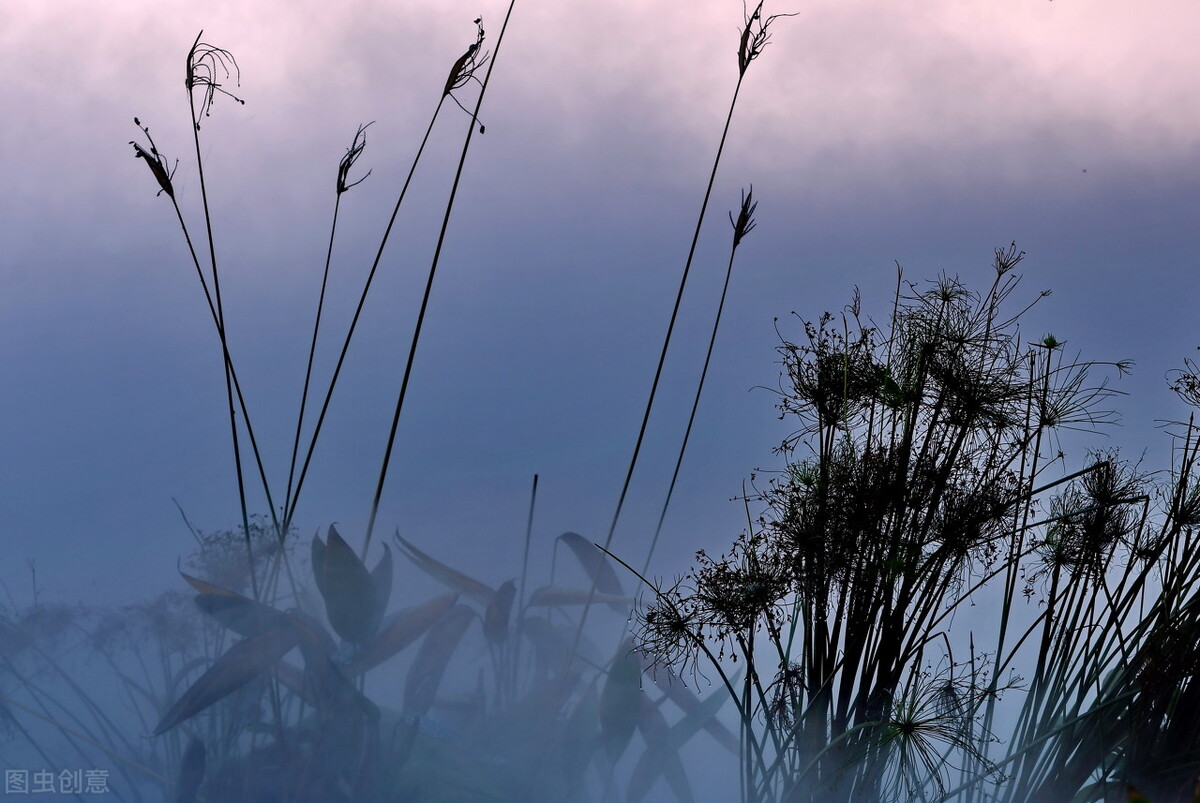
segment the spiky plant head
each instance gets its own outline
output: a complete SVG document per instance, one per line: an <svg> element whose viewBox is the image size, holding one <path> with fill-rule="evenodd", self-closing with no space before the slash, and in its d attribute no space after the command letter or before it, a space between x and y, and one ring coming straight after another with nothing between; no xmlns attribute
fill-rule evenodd
<svg viewBox="0 0 1200 803"><path fill-rule="evenodd" d="M743 189L741 196L741 202L738 216L735 220L731 211L729 217L734 230L733 248L737 248L743 238L753 230L756 225L753 216L757 206L757 202L753 201L753 186L751 185L748 191Z"/></svg>
<svg viewBox="0 0 1200 803"><path fill-rule="evenodd" d="M365 148L366 143L365 132L373 122L359 125L351 145L339 162L336 189L338 196L365 180L371 174L370 170L356 181L349 182L349 173Z"/></svg>
<svg viewBox="0 0 1200 803"><path fill-rule="evenodd" d="M762 0L751 9L747 4L743 2L743 24L741 31L738 55L739 75L744 76L751 62L759 57L770 40L769 28L778 18L796 16L796 13L778 14L764 17Z"/></svg>
<svg viewBox="0 0 1200 803"><path fill-rule="evenodd" d="M143 159L151 171L160 188L158 194L166 193L169 197L174 198L173 177L178 165L178 159L174 166L168 166L167 160L158 150L149 132L148 127L141 124L139 119L135 117L134 122L142 131L149 145L149 149L134 141L129 141L135 150L135 158Z"/></svg>
<svg viewBox="0 0 1200 803"><path fill-rule="evenodd" d="M201 118L209 116L217 93L222 94L243 105L245 101L225 89L222 82L233 78L235 85L240 85L240 69L234 56L229 51L201 41L204 32L201 31L187 54L185 86L192 100L193 120L196 130L200 128ZM199 93L199 104L195 103L197 92Z"/></svg>

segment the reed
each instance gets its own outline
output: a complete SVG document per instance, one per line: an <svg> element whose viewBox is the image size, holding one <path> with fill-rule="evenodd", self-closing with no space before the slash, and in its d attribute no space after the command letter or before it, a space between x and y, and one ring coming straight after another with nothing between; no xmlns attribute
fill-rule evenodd
<svg viewBox="0 0 1200 803"><path fill-rule="evenodd" d="M1024 342L1018 324L1027 307L1009 312L1022 254L1013 246L995 252L993 282L978 294L945 276L924 287L899 282L887 327L866 324L858 296L839 314L803 322L804 341L783 340L779 408L800 425L779 447L787 465L781 475L746 496L748 527L723 556L699 554L696 566L676 583L651 585L653 599L639 614L639 648L650 662L679 671L717 671L741 718L742 798L746 801L992 801L1107 800L1136 787L1154 800L1189 800L1200 762L1180 720L1191 710L1193 651L1184 645L1195 627L1197 562L1187 545L1194 523L1196 433L1192 419L1181 425L1172 479L1158 490L1114 453L1094 453L1078 471L1062 476L1062 452L1046 447L1063 428L1092 429L1111 422L1112 387L1088 379L1100 367L1124 373L1130 364L1071 361L1053 336ZM730 660L746 673L739 687L729 677ZM1018 605L1021 596L1041 601L1036 614ZM1016 722L1011 736L999 738L1000 723ZM1185 400L1189 374L1175 381Z"/></svg>

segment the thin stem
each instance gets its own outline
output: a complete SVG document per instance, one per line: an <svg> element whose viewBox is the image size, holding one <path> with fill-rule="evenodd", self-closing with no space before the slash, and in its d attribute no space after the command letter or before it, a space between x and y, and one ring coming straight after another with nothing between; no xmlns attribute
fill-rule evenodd
<svg viewBox="0 0 1200 803"><path fill-rule="evenodd" d="M740 241L739 231L735 229L735 239L731 248L724 282L710 337L702 370L696 389L683 438L676 460L668 489L644 563L642 573L646 575L660 536L665 519L673 494L693 427L706 377L709 369L714 348L731 278L735 255Z"/></svg>
<svg viewBox="0 0 1200 803"><path fill-rule="evenodd" d="M432 288L469 149L478 121L479 114L504 37L515 1L511 0L484 77L469 124L468 132L464 142L435 248L409 350L381 467L372 503L361 555L365 559L376 520L401 414L430 297ZM451 97L449 87L442 96Z"/></svg>
<svg viewBox="0 0 1200 803"><path fill-rule="evenodd" d="M235 464L239 501L253 593L256 600L261 598L251 541L246 493L232 382L232 370L227 341L227 337L211 216L207 196L207 189L199 140L199 125L194 122L198 118L190 81L191 77L189 72L188 98L193 122L192 130L212 274L218 333L222 348L228 411ZM192 61L189 55L189 68Z"/></svg>
<svg viewBox="0 0 1200 803"><path fill-rule="evenodd" d="M739 76L727 114L717 151L712 166L678 289L667 330L660 353L651 387L644 410L635 444L620 491L615 509L603 543L603 550L609 551L630 486L643 443L654 401L698 242L722 153L725 145L745 72L742 70ZM563 673L567 673L578 649L586 621L591 609L596 590L596 584L593 578L587 600L580 616L572 646L568 653Z"/></svg>
<svg viewBox="0 0 1200 803"><path fill-rule="evenodd" d="M443 95L431 117L382 237L342 346L319 413L294 490L285 501L284 526L286 531L290 526L327 412L368 294L396 219L444 101Z"/></svg>
<svg viewBox="0 0 1200 803"><path fill-rule="evenodd" d="M298 455L300 440L311 380L312 372L328 281L342 193L338 191L335 201L325 263L308 358L290 462L288 482L284 499L290 500Z"/></svg>

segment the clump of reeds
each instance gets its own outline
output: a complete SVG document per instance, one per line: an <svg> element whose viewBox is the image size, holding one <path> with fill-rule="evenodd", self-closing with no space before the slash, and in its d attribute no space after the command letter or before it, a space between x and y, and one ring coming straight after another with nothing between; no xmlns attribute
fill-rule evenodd
<svg viewBox="0 0 1200 803"><path fill-rule="evenodd" d="M804 323L804 341L783 343L779 409L800 423L779 449L788 465L781 475L746 498L763 509L725 556L699 555L696 567L673 585L653 587L653 600L639 615L639 648L658 664L719 673L742 718L742 798L749 801L1070 800L1090 784L1160 790L1190 788L1200 762L1178 719L1189 711L1193 655L1181 636L1200 626L1189 585L1197 579L1196 557L1185 545L1195 521L1195 432L1185 425L1178 463L1156 526L1144 480L1112 453L1095 454L1084 468L1064 476L1053 433L1064 428L1092 428L1113 419L1105 403L1116 391L1087 377L1105 364L1123 373L1129 364L1067 360L1057 339L1024 342L1017 327L1023 311L1007 312L1021 255L1014 247L996 251L994 281L981 295L949 276L923 287L899 284L890 318L882 328L864 322L858 298L840 314ZM996 702L1005 690L1021 702L1016 732L998 748ZM992 634L955 632L951 623L986 599ZM1028 617L1015 603L1021 593L1043 599L1039 610ZM730 660L746 673L739 684L726 674ZM1188 377L1175 381L1186 399Z"/></svg>

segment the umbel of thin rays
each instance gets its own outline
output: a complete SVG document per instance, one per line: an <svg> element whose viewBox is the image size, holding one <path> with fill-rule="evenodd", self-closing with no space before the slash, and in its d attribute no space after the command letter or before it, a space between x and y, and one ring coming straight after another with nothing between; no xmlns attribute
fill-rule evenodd
<svg viewBox="0 0 1200 803"><path fill-rule="evenodd" d="M843 313L806 322L800 342L783 341L780 410L800 424L779 450L790 460L778 479L753 497L767 508L722 556L699 555L695 569L673 584L650 584L654 602L638 614L638 646L651 662L718 675L742 719L742 800L766 803L949 801L957 803L1112 800L1140 790L1147 800L1190 800L1200 771L1200 734L1193 725L1200 708L1200 554L1193 545L1200 518L1197 429L1192 418L1176 424L1173 466L1159 486L1112 451L1093 453L1083 468L1063 476L1054 432L1111 423L1108 383L1089 384L1089 373L1106 366L1124 374L1129 364L1071 360L1053 335L1026 343L1007 308L1021 252L997 249L994 281L987 293L974 294L954 277L896 291L890 325L867 324L856 297ZM1195 371L1181 371L1171 384L1185 402L1194 405ZM1016 713L1011 733L1001 733L995 707L1002 696ZM970 606L974 612L970 632L952 627ZM739 685L727 671L732 659L745 674ZM1031 598L1028 615L1019 613L1020 595Z"/></svg>
<svg viewBox="0 0 1200 803"><path fill-rule="evenodd" d="M488 81L475 75L487 63L489 77L494 58L484 51L483 19L475 19L476 38L452 66L382 236L350 324L344 337L332 375L325 387L315 425L300 459L306 413L313 379L313 364L322 322L342 196L365 179L370 171L353 180L350 173L365 150L368 124L360 126L337 168L334 210L293 442L283 506L277 509L229 346L211 216L199 138L202 122L209 117L219 95L245 104L225 87L228 82L241 83L236 58L227 50L208 44L198 35L187 55L185 78L201 193L207 254L202 260L175 194L174 180L179 161L171 162L159 149L146 126L135 118L146 143L132 142L135 157L144 160L162 193L171 201L222 347L231 436L240 507L255 596L262 595L258 578L254 574L241 432L238 423L239 414L280 544L289 534L303 487L338 380L392 230L435 123L447 97L466 111L454 93L474 81L480 89L463 149L452 187L457 189L470 140L476 126L483 133L478 113ZM454 200L454 191L448 201L411 347L371 513L374 523L422 324ZM364 555L369 545L370 527L362 545ZM512 9L510 2L505 28ZM503 27L496 48L503 37Z"/></svg>

